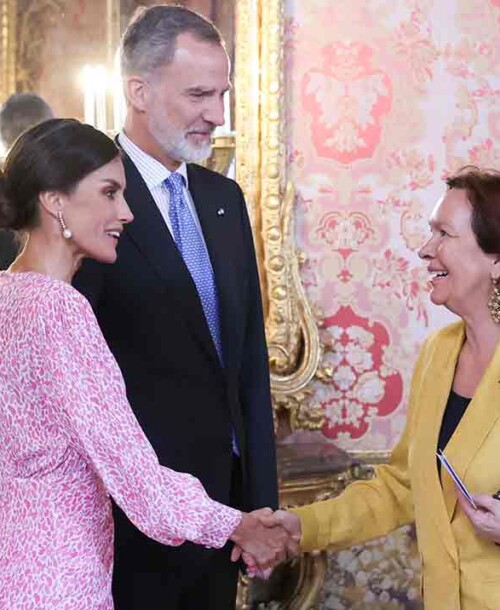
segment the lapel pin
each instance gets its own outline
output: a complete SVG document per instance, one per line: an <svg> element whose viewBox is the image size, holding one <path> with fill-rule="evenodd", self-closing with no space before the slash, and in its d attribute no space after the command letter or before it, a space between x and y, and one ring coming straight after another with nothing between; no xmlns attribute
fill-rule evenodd
<svg viewBox="0 0 500 610"><path fill-rule="evenodd" d="M217 215L219 216L223 216L225 213L225 212L224 208L219 208L217 211Z"/></svg>

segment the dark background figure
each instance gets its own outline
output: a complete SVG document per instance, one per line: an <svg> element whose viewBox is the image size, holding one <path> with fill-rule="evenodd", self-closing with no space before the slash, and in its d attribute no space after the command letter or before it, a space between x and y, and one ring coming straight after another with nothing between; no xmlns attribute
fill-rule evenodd
<svg viewBox="0 0 500 610"><path fill-rule="evenodd" d="M53 117L53 112L45 100L35 93L15 93L9 97L0 109L0 137L6 152L21 134L29 128ZM6 230L0 230L0 271L8 268L17 254L19 247L19 243L14 233Z"/></svg>
<svg viewBox="0 0 500 610"><path fill-rule="evenodd" d="M16 93L11 95L2 106L0 110L0 136L5 147L8 150L19 136L29 128L53 117L52 110L45 100L37 94L28 92L24 93Z"/></svg>
<svg viewBox="0 0 500 610"><path fill-rule="evenodd" d="M236 182L193 163L209 156L212 130L224 123L223 97L229 86L229 61L219 33L210 22L183 7L162 5L145 9L127 28L122 40L121 57L127 103L126 127L119 135L127 181L126 198L135 218L119 241L117 263L109 266L86 262L75 277L75 285L91 302L105 337L124 374L130 402L161 463L197 476L214 499L247 510L268 506L274 509L278 503L274 436L267 355L259 283L251 230L243 194ZM186 544L170 550L144 537L117 508L116 513L116 559L114 575L114 599L117 610L232 610L235 606L238 567L230 561L230 546L216 552Z"/></svg>
<svg viewBox="0 0 500 610"><path fill-rule="evenodd" d="M15 258L19 250L19 244L15 234L8 230L0 229L0 270L6 270Z"/></svg>

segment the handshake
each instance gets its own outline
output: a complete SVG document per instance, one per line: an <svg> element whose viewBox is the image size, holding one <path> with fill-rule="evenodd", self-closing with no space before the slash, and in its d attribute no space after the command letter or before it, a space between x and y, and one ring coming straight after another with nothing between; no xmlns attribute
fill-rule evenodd
<svg viewBox="0 0 500 610"><path fill-rule="evenodd" d="M237 561L241 558L245 562L248 575L268 578L275 567L284 560L297 554L301 535L301 524L299 519L295 514L281 510L273 511L269 508L263 508L249 513L242 513L242 520L229 538L235 543L231 557L232 561Z"/></svg>

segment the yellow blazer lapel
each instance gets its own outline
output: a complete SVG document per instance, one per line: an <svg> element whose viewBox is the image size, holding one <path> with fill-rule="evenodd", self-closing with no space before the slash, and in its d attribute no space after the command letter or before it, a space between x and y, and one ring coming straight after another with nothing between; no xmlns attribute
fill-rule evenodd
<svg viewBox="0 0 500 610"><path fill-rule="evenodd" d="M421 488L426 497L421 499L436 525L442 539L452 557L456 558L456 548L451 530L438 472L436 455L439 433L444 412L452 385L457 361L464 339L464 328L462 324L456 324L448 328L445 336L441 335L423 365L428 369L423 372L424 381L418 399L419 422L417 427L415 441L419 446L414 452L419 455Z"/></svg>
<svg viewBox="0 0 500 610"><path fill-rule="evenodd" d="M500 343L496 349L493 357L483 376L465 413L444 451L447 457L461 479L464 480L470 463L479 450L483 442L500 415ZM457 503L457 492L450 476L443 472L442 477L443 491L448 514L451 522ZM485 491L471 489L472 494Z"/></svg>

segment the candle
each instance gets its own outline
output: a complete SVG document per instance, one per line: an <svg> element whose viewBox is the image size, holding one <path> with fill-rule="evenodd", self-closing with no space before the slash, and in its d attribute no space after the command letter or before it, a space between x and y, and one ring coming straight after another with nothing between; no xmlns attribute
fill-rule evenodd
<svg viewBox="0 0 500 610"><path fill-rule="evenodd" d="M93 125L95 124L95 100L94 89L92 79L92 67L87 65L83 69L83 76L82 80L84 97L84 122Z"/></svg>
<svg viewBox="0 0 500 610"><path fill-rule="evenodd" d="M84 122L94 126L105 132L107 127L107 115L106 117L107 107L106 99L107 93L107 76L105 67L101 65L87 65L83 67L82 76L82 81L84 98L83 102L84 106Z"/></svg>
<svg viewBox="0 0 500 610"><path fill-rule="evenodd" d="M102 66L97 66L95 69L95 77L94 82L96 106L96 121L95 125L100 131L106 132L107 125L106 114L106 69Z"/></svg>

